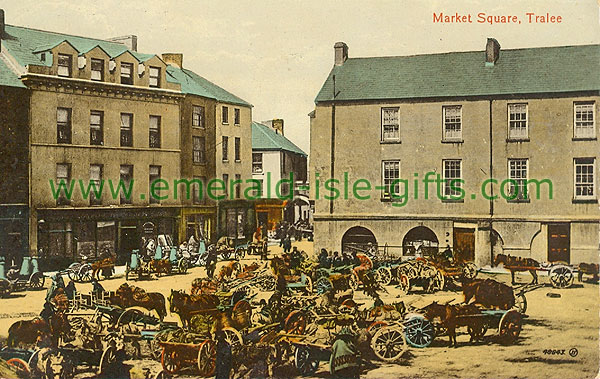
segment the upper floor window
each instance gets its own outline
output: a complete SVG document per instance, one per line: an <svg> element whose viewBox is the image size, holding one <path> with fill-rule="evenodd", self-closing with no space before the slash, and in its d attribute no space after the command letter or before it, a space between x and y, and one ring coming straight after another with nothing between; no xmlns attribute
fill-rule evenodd
<svg viewBox="0 0 600 379"><path fill-rule="evenodd" d="M58 54L58 62L57 66L58 70L57 72L58 76L67 77L71 77L72 61L72 57L71 55L63 54Z"/></svg>
<svg viewBox="0 0 600 379"><path fill-rule="evenodd" d="M508 104L508 139L528 139L528 109L527 104Z"/></svg>
<svg viewBox="0 0 600 379"><path fill-rule="evenodd" d="M65 163L61 163L56 165L56 182L58 190L57 205L70 205L71 201L70 198L71 192L67 193L67 189L70 188L71 174L71 164Z"/></svg>
<svg viewBox="0 0 600 379"><path fill-rule="evenodd" d="M263 154L261 153L252 153L252 172L255 173L262 173L263 171Z"/></svg>
<svg viewBox="0 0 600 379"><path fill-rule="evenodd" d="M240 123L240 109L236 108L234 110L234 123L235 125L239 125Z"/></svg>
<svg viewBox="0 0 600 379"><path fill-rule="evenodd" d="M161 166L155 166L151 165L149 168L149 189L150 197L149 201L152 205L160 202L160 192L157 188L160 186L157 182L161 177Z"/></svg>
<svg viewBox="0 0 600 379"><path fill-rule="evenodd" d="M224 161L228 161L228 138L227 136L223 136L222 139L222 160Z"/></svg>
<svg viewBox="0 0 600 379"><path fill-rule="evenodd" d="M228 174L224 174L223 173L222 178L224 185L224 193L227 198L229 195L229 176Z"/></svg>
<svg viewBox="0 0 600 379"><path fill-rule="evenodd" d="M99 81L103 81L104 77L104 61L100 59L96 59L92 58L91 61L91 80Z"/></svg>
<svg viewBox="0 0 600 379"><path fill-rule="evenodd" d="M91 164L90 167L90 189L91 189L89 194L90 198L90 205L101 205L102 203L101 192L102 194L102 186L101 188L102 177L103 165L97 164Z"/></svg>
<svg viewBox="0 0 600 379"><path fill-rule="evenodd" d="M197 136L193 136L193 163L205 163L205 138L203 137Z"/></svg>
<svg viewBox="0 0 600 379"><path fill-rule="evenodd" d="M462 140L462 106L444 106L443 108L444 130L443 137L445 141L458 141Z"/></svg>
<svg viewBox="0 0 600 379"><path fill-rule="evenodd" d="M57 108L57 143L62 144L70 144L72 136L71 117L71 108Z"/></svg>
<svg viewBox="0 0 600 379"><path fill-rule="evenodd" d="M121 84L133 85L133 65L132 63L128 63L122 62L120 65L120 78Z"/></svg>
<svg viewBox="0 0 600 379"><path fill-rule="evenodd" d="M121 113L121 118L120 141L122 147L133 147L133 133L132 129L133 123L133 115L128 113Z"/></svg>
<svg viewBox="0 0 600 379"><path fill-rule="evenodd" d="M222 109L222 123L224 124L228 124L229 122L229 117L228 108L227 106L223 106Z"/></svg>
<svg viewBox="0 0 600 379"><path fill-rule="evenodd" d="M204 107L202 106L193 106L192 113L192 126L195 127L204 128Z"/></svg>
<svg viewBox="0 0 600 379"><path fill-rule="evenodd" d="M234 150L235 156L235 160L236 162L240 162L241 160L241 140L239 137L235 137L235 143L234 147L235 151Z"/></svg>
<svg viewBox="0 0 600 379"><path fill-rule="evenodd" d="M161 69L157 67L150 67L149 70L149 86L152 87L160 87L160 79Z"/></svg>
<svg viewBox="0 0 600 379"><path fill-rule="evenodd" d="M103 111L91 111L90 116L90 145L103 145Z"/></svg>
<svg viewBox="0 0 600 379"><path fill-rule="evenodd" d="M120 165L120 186L122 183L120 194L120 204L131 204L132 200L131 195L132 195L131 191L133 176L133 165Z"/></svg>
<svg viewBox="0 0 600 379"><path fill-rule="evenodd" d="M382 141L397 141L400 139L399 130L399 108L381 108L381 135Z"/></svg>
<svg viewBox="0 0 600 379"><path fill-rule="evenodd" d="M523 200L528 199L527 187L528 173L528 159L508 159L509 185L509 189L508 200Z"/></svg>
<svg viewBox="0 0 600 379"><path fill-rule="evenodd" d="M595 191L595 158L574 158L574 199L595 199L596 196Z"/></svg>
<svg viewBox="0 0 600 379"><path fill-rule="evenodd" d="M384 188L382 194L382 198L386 198L388 199L392 197L392 195L398 195L400 190L399 186L400 172L400 160L391 160L389 161L382 161L382 180Z"/></svg>
<svg viewBox="0 0 600 379"><path fill-rule="evenodd" d="M149 148L161 148L161 135L160 131L161 121L161 116L150 116L149 121Z"/></svg>
<svg viewBox="0 0 600 379"><path fill-rule="evenodd" d="M460 188L462 188L462 161L458 159L452 159L448 160L443 160L443 170L444 192L444 198L450 199L455 198L461 196Z"/></svg>
<svg viewBox="0 0 600 379"><path fill-rule="evenodd" d="M241 182L242 182L241 178L241 174L235 174L235 198L238 198L238 200L241 196Z"/></svg>
<svg viewBox="0 0 600 379"><path fill-rule="evenodd" d="M574 138L596 138L595 117L595 103L591 102L592 103L574 103Z"/></svg>
<svg viewBox="0 0 600 379"><path fill-rule="evenodd" d="M193 180L193 203L196 204L200 204L202 201L202 189L203 183L206 183L206 178L204 177L194 177Z"/></svg>

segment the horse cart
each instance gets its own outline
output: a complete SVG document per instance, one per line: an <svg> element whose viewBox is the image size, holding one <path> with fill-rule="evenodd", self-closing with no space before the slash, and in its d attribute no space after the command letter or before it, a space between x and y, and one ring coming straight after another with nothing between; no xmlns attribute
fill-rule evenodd
<svg viewBox="0 0 600 379"><path fill-rule="evenodd" d="M244 258L246 254L255 255L262 255L264 252L265 256L268 252L268 244L266 240L264 241L254 241L239 245L234 248L234 255L235 259L240 260Z"/></svg>
<svg viewBox="0 0 600 379"><path fill-rule="evenodd" d="M12 268L4 275L4 258L0 256L0 296L5 297L13 291L22 290L28 288L35 289L39 289L43 288L45 280L45 276L38 268L37 258L33 257L23 257L23 260L20 269Z"/></svg>

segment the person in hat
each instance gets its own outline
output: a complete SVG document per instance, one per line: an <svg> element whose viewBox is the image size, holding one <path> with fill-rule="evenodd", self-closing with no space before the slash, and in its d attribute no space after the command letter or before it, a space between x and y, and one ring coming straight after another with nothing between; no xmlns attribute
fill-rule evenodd
<svg viewBox="0 0 600 379"><path fill-rule="evenodd" d="M225 334L221 329L215 333L216 347L216 360L215 379L229 379L231 374L232 352L231 346L225 338Z"/></svg>
<svg viewBox="0 0 600 379"><path fill-rule="evenodd" d="M359 378L360 358L361 360L360 353L357 348L356 340L356 336L346 325L335 336L335 341L331 349L330 364L330 373L337 378Z"/></svg>

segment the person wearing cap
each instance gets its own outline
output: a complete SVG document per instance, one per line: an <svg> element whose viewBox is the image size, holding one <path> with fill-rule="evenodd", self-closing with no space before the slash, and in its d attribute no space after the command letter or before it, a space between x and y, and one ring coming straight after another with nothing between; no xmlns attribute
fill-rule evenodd
<svg viewBox="0 0 600 379"><path fill-rule="evenodd" d="M229 379L231 371L232 351L231 346L225 338L225 334L221 329L215 333L216 347L216 360L215 379Z"/></svg>
<svg viewBox="0 0 600 379"><path fill-rule="evenodd" d="M357 348L356 341L356 335L345 325L339 333L335 335L336 339L331 349L330 364L330 373L337 378L359 378L360 358L361 360L360 353Z"/></svg>

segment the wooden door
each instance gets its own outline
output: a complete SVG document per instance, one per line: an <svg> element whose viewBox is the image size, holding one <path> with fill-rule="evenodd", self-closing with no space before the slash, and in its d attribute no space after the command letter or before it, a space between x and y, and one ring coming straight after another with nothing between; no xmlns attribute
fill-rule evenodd
<svg viewBox="0 0 600 379"><path fill-rule="evenodd" d="M475 230L468 228L454 228L453 241L454 258L459 262L474 261L475 255Z"/></svg>
<svg viewBox="0 0 600 379"><path fill-rule="evenodd" d="M566 223L562 223L560 224L548 224L548 262L554 262L558 261L570 263L570 224Z"/></svg>

